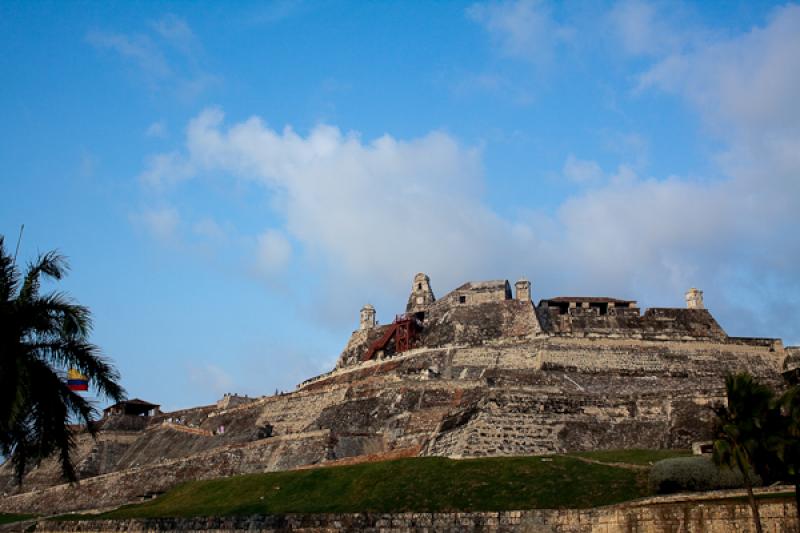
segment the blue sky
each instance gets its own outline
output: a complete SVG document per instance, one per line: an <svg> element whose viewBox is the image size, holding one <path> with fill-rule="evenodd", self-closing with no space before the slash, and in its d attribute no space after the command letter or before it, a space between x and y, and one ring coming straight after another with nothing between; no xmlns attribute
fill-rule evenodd
<svg viewBox="0 0 800 533"><path fill-rule="evenodd" d="M332 368L365 303L374 304L383 323L402 310L415 272L428 272L439 296L468 280L529 277L535 299L567 294L604 295L636 299L644 306L684 306L683 293L693 285L705 291L706 304L731 335L782 337L786 343L800 343L800 209L800 5L765 2L526 2L275 2L271 3L3 2L0 6L0 164L0 231L12 245L23 222L22 258L56 247L70 258L72 273L59 286L95 312L94 340L118 365L129 393L172 408L213 402L226 391L265 395Z"/></svg>

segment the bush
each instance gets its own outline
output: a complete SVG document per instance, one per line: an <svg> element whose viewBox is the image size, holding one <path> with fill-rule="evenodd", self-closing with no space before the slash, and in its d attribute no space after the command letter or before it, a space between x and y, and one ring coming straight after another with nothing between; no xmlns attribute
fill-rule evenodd
<svg viewBox="0 0 800 533"><path fill-rule="evenodd" d="M727 467L719 467L714 464L710 456L696 456L668 459L656 462L651 470L649 478L649 486L651 493L662 494L690 491L701 491L740 488L744 487L744 477L738 469L731 469ZM749 474L754 486L761 485L761 479L751 470Z"/></svg>

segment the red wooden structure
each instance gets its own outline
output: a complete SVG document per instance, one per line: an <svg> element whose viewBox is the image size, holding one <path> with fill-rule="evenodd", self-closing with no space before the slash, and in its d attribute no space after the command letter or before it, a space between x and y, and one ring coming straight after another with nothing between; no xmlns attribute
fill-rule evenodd
<svg viewBox="0 0 800 533"><path fill-rule="evenodd" d="M412 314L405 314L396 316L395 320L379 339L372 343L362 358L364 362L372 359L378 351L386 349L391 340L395 339L395 352L398 353L406 351L412 348L417 338L417 333L420 328L419 320Z"/></svg>

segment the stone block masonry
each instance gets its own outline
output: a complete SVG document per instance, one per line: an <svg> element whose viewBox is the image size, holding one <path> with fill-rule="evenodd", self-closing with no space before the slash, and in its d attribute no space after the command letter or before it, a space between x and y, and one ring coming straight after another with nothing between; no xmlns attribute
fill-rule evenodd
<svg viewBox="0 0 800 533"><path fill-rule="evenodd" d="M537 533L753 533L754 528L749 507L740 501L720 499L732 493L711 495L662 497L595 509L530 510L489 512L381 513L277 515L234 517L173 518L127 520L42 521L35 525L35 533L104 533L121 531L140 532L176 531L242 533L255 531L321 533L337 531L357 531L371 533L439 532L452 533L467 531L494 533L518 532ZM760 509L764 531L768 533L786 533L797 530L795 507L789 497L762 501ZM32 521L0 527L0 532L31 531Z"/></svg>

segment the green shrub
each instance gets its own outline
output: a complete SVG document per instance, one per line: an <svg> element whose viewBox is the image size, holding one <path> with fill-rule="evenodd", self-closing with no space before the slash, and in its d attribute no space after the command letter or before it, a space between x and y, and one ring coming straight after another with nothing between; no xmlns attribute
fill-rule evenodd
<svg viewBox="0 0 800 533"><path fill-rule="evenodd" d="M649 481L649 486L651 493L662 494L690 491L701 491L738 488L744 487L744 476L736 469L731 469L727 467L719 467L714 464L710 456L694 456L668 459L656 462L650 472ZM754 486L761 485L761 480L752 470L749 474Z"/></svg>

